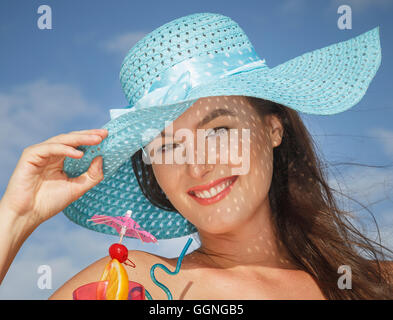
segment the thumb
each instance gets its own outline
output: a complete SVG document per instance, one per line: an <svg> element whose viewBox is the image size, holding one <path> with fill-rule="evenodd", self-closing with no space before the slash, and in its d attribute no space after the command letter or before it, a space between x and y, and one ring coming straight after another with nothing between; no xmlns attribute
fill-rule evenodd
<svg viewBox="0 0 393 320"><path fill-rule="evenodd" d="M84 173L78 177L72 179L73 184L74 186L73 191L75 200L79 198L89 190L102 181L104 177L103 172L103 161L102 156L97 156L99 157L94 158L90 165L89 169Z"/></svg>

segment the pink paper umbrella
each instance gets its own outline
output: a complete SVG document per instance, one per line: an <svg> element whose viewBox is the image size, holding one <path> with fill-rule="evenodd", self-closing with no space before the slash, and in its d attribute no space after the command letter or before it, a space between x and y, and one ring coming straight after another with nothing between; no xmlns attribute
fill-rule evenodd
<svg viewBox="0 0 393 320"><path fill-rule="evenodd" d="M121 243L124 235L130 237L139 238L143 242L151 242L156 243L157 239L153 235L146 231L142 229L138 223L131 218L132 211L128 210L125 216L121 216L115 217L104 215L95 215L90 219L86 221L91 221L97 224L104 224L114 228L120 235L120 239L119 243Z"/></svg>

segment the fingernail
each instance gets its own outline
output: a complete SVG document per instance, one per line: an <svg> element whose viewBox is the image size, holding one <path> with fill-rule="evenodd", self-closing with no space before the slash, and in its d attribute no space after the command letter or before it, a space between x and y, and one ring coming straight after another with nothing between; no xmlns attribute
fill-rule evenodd
<svg viewBox="0 0 393 320"><path fill-rule="evenodd" d="M97 140L102 140L102 137L99 135L93 135L92 137Z"/></svg>
<svg viewBox="0 0 393 320"><path fill-rule="evenodd" d="M100 129L100 132L105 135L108 135L109 133L110 132L106 129Z"/></svg>

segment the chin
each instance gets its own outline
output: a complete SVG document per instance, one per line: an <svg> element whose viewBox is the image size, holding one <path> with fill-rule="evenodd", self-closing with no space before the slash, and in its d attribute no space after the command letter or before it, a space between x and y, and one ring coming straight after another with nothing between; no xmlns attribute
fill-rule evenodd
<svg viewBox="0 0 393 320"><path fill-rule="evenodd" d="M236 217L235 219L227 220L222 219L222 217L213 217L210 222L206 220L202 223L199 223L199 226L196 226L198 230L211 234L223 234L232 232L236 232L244 223L244 217Z"/></svg>

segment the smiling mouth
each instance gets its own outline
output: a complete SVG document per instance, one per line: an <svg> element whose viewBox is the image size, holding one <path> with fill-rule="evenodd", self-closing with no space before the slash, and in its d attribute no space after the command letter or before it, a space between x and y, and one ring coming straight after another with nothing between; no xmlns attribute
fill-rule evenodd
<svg viewBox="0 0 393 320"><path fill-rule="evenodd" d="M206 186L198 187L192 189L186 192L201 204L205 205L207 204L211 204L218 201L222 200L230 191L233 186L234 182L237 180L238 176L233 176L221 179L220 179Z"/></svg>

